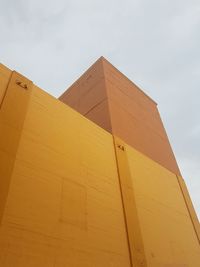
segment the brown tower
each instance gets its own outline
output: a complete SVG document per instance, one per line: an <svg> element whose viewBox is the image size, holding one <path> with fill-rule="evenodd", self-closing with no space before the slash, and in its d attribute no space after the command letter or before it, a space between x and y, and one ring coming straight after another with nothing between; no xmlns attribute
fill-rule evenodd
<svg viewBox="0 0 200 267"><path fill-rule="evenodd" d="M122 139L128 144L171 171L176 174L180 174L180 172L166 133L159 114L156 103L125 76L104 58L102 56L96 63L85 72L59 99L79 112L106 130Z"/></svg>

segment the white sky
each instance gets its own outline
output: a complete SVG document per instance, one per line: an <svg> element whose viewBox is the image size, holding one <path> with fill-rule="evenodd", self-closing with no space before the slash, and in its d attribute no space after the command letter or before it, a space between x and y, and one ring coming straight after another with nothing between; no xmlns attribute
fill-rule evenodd
<svg viewBox="0 0 200 267"><path fill-rule="evenodd" d="M0 61L9 67L23 74L44 90L57 97L72 83L99 57L103 55L115 66L137 84L158 103L158 106L178 162L185 179L198 215L200 218L200 87L200 0L102 0L98 1L92 0L59 0L55 1L49 0L0 0Z"/></svg>

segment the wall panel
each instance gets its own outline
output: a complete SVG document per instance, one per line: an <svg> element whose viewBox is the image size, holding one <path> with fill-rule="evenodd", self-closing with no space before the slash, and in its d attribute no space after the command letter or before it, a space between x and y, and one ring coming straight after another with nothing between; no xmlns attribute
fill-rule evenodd
<svg viewBox="0 0 200 267"><path fill-rule="evenodd" d="M10 76L11 78L12 71L10 70L0 63L0 106L1 106L6 90L9 82Z"/></svg>
<svg viewBox="0 0 200 267"><path fill-rule="evenodd" d="M2 222L0 237L0 266L16 266L35 266L39 267L58 266L130 266L129 255L117 170L112 136L108 133L56 99L50 96L38 88L34 86L23 128L17 154L4 215Z"/></svg>
<svg viewBox="0 0 200 267"><path fill-rule="evenodd" d="M182 267L198 267L200 263L200 249L198 239L188 212L176 175L172 173L160 165L140 153L129 146L126 146L126 150L132 179L132 184L135 194L135 198L143 241L148 264L149 267L166 266L173 267L177 266Z"/></svg>

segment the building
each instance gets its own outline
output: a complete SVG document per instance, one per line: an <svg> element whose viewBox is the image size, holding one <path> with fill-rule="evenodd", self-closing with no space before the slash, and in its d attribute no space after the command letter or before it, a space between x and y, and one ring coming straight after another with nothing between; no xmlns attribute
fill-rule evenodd
<svg viewBox="0 0 200 267"><path fill-rule="evenodd" d="M24 267L99 266L170 267L200 267L200 240L199 223L158 112L156 103L109 63L105 58L101 58L57 100L42 90L25 77L0 64L0 199L0 267Z"/></svg>

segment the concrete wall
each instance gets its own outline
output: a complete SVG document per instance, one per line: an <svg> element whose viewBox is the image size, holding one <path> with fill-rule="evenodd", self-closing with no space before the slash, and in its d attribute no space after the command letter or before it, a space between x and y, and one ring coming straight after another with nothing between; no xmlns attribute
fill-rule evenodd
<svg viewBox="0 0 200 267"><path fill-rule="evenodd" d="M11 125L3 131L4 137L0 147L2 154L7 148L7 155L12 158L12 173L7 168L1 175L1 179L10 181L6 191L7 195L1 220L0 237L0 267L17 266L41 267L54 266L130 266L128 246L115 156L112 136L108 133L59 101L33 85L30 91L18 86L13 79L14 85L10 87L9 93L15 97L18 106L14 111L10 97L5 98L1 109L0 116L7 119L6 123ZM21 119L22 125L15 125L17 129L14 138L17 147L13 154L14 143L9 138L14 122ZM27 106L25 103L24 94L30 98ZM5 161L1 157L0 167L4 168ZM22 106L26 106L26 110L21 110ZM4 126L1 120L1 131Z"/></svg>
<svg viewBox="0 0 200 267"><path fill-rule="evenodd" d="M123 267L127 266L140 267L200 267L199 223L189 197L182 178L135 149L117 136L112 135L63 103L46 93L20 74L9 70L1 65L0 72L0 90L1 96L0 123L0 267L53 267L70 266L81 267L102 266Z"/></svg>

